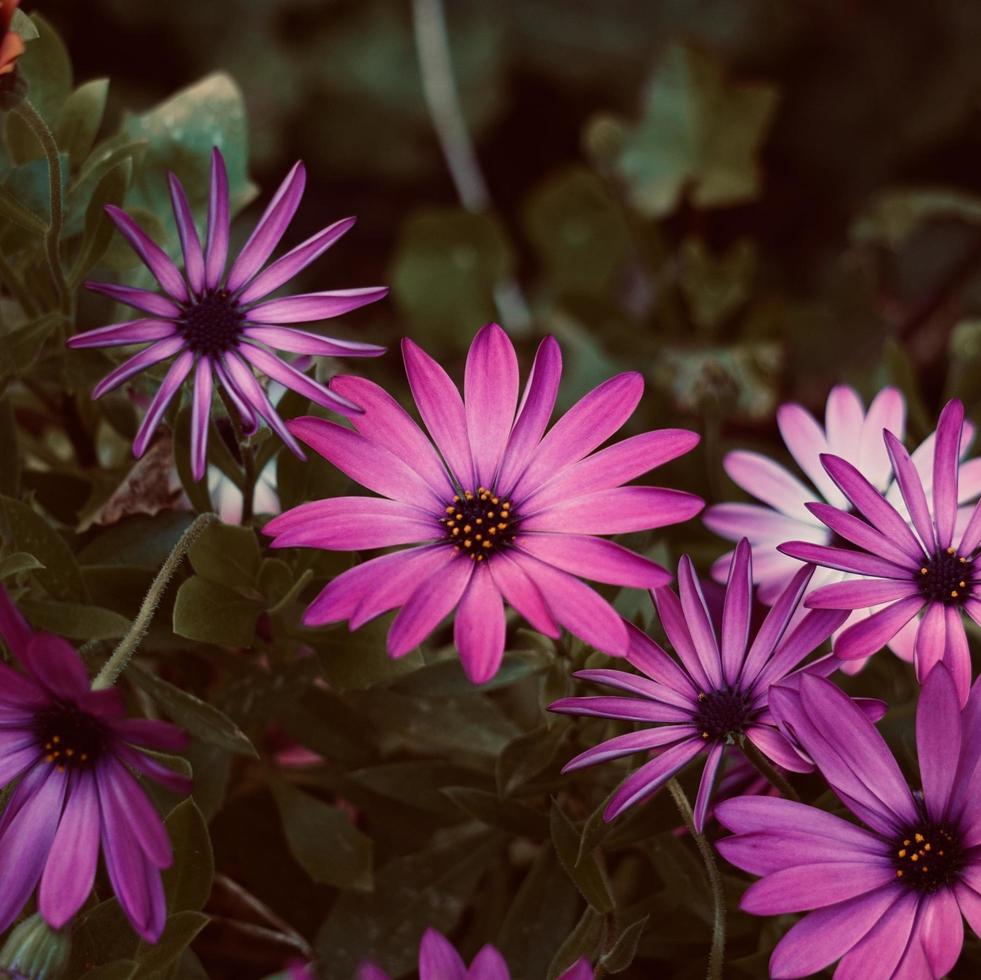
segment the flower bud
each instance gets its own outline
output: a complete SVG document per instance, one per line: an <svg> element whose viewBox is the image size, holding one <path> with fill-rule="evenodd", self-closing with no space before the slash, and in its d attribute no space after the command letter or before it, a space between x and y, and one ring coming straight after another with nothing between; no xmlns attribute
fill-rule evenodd
<svg viewBox="0 0 981 980"><path fill-rule="evenodd" d="M0 978L11 980L58 980L63 974L71 955L71 942L69 930L53 930L39 914L34 914L17 925L10 934L0 953Z"/></svg>

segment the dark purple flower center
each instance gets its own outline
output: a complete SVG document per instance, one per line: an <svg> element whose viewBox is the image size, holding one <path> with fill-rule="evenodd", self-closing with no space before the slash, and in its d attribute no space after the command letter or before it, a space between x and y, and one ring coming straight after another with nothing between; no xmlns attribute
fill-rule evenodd
<svg viewBox="0 0 981 980"><path fill-rule="evenodd" d="M475 491L466 491L455 496L445 507L446 516L440 519L446 529L448 540L452 542L456 551L468 554L472 560L480 562L511 542L515 535L517 519L512 510L510 501L502 499L491 490L481 486Z"/></svg>
<svg viewBox="0 0 981 980"><path fill-rule="evenodd" d="M723 739L731 741L744 732L752 717L751 701L747 694L740 690L719 690L710 692L703 692L698 695L698 704L693 716L693 722L699 730L703 739Z"/></svg>
<svg viewBox="0 0 981 980"><path fill-rule="evenodd" d="M68 702L57 701L34 714L33 729L39 745L44 749L46 761L58 766L60 770L81 768L93 765L105 751L109 740L109 735L103 721Z"/></svg>
<svg viewBox="0 0 981 980"><path fill-rule="evenodd" d="M893 851L893 860L896 870L896 877L906 885L920 892L931 892L941 887L953 884L964 865L964 852L957 833L949 824L925 823L909 830L896 840Z"/></svg>
<svg viewBox="0 0 981 980"><path fill-rule="evenodd" d="M244 319L244 315L238 305L225 289L210 291L186 305L178 326L190 350L196 354L216 356L236 346L240 336Z"/></svg>
<svg viewBox="0 0 981 980"><path fill-rule="evenodd" d="M918 582L922 595L929 600L947 605L956 605L962 603L970 594L974 581L974 572L973 561L957 555L955 548L950 548L938 552L919 568Z"/></svg>

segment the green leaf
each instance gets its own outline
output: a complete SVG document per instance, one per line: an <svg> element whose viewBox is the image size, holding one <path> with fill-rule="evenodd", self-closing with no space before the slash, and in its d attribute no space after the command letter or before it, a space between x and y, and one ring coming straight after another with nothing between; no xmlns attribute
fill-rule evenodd
<svg viewBox="0 0 981 980"><path fill-rule="evenodd" d="M67 153L74 169L78 168L91 152L104 115L109 83L108 78L99 78L82 84L67 98L61 110L55 131L56 144Z"/></svg>
<svg viewBox="0 0 981 980"><path fill-rule="evenodd" d="M496 777L499 790L504 796L511 795L552 763L565 736L567 725L554 721L550 725L544 723L534 730L520 735L505 746L497 760Z"/></svg>
<svg viewBox="0 0 981 980"><path fill-rule="evenodd" d="M692 320L707 333L711 333L724 324L725 320L745 304L752 294L753 284L757 266L757 253L754 244L745 238L735 242L723 255L713 256L702 239L689 236L682 244L680 257L681 265L680 285L687 301Z"/></svg>
<svg viewBox="0 0 981 980"><path fill-rule="evenodd" d="M616 905L605 875L594 852L579 857L580 833L562 810L557 802L553 801L550 816L551 835L555 849L563 868L589 904L601 914L611 913Z"/></svg>
<svg viewBox="0 0 981 980"><path fill-rule="evenodd" d="M521 680L541 673L547 665L538 655L521 651L505 653L500 667L494 678L482 685L475 685L466 677L455 651L452 657L420 668L400 679L393 685L393 689L409 694L418 694L433 698L477 695L509 686Z"/></svg>
<svg viewBox="0 0 981 980"><path fill-rule="evenodd" d="M202 909L210 896L214 872L214 861L209 831L204 818L193 799L188 798L179 803L166 818L166 827L174 853L174 863L162 873L168 908L171 912Z"/></svg>
<svg viewBox="0 0 981 980"><path fill-rule="evenodd" d="M608 973L615 974L622 972L631 966L636 955L638 946L648 922L650 916L644 916L623 929L612 948L601 957L599 963Z"/></svg>
<svg viewBox="0 0 981 980"><path fill-rule="evenodd" d="M391 860L375 874L375 886L371 893L346 892L340 895L317 936L316 945L319 954L338 977L352 976L363 961L371 960L395 977L415 968L419 942L423 931L430 927L446 932L453 927L484 872L500 853L499 837L484 830L474 831L471 826L438 834L432 844L421 851Z"/></svg>
<svg viewBox="0 0 981 980"><path fill-rule="evenodd" d="M372 885L373 841L354 826L351 815L295 788L278 778L271 784L290 852L315 882L358 891L371 891Z"/></svg>
<svg viewBox="0 0 981 980"><path fill-rule="evenodd" d="M501 799L494 793L468 787L453 786L445 788L441 791L464 812L491 827L495 827L515 836L537 838L545 837L548 832L548 825L543 814L523 804Z"/></svg>
<svg viewBox="0 0 981 980"><path fill-rule="evenodd" d="M981 196L946 187L905 187L888 189L878 194L852 226L851 235L854 241L865 244L881 244L897 250L909 236L926 222L954 218L976 226L981 223Z"/></svg>
<svg viewBox="0 0 981 980"><path fill-rule="evenodd" d="M461 348L463 336L470 336L473 324L487 322L495 317L494 287L511 273L513 262L512 252L503 229L495 218L452 209L429 209L412 213L403 224L391 274L393 296L400 307L421 329L431 334L436 330L443 342Z"/></svg>
<svg viewBox="0 0 981 980"><path fill-rule="evenodd" d="M93 967L82 975L82 980L133 980L139 968L138 964L131 960L116 960L116 961Z"/></svg>
<svg viewBox="0 0 981 980"><path fill-rule="evenodd" d="M31 554L24 552L15 552L0 559L0 581L26 571L43 568L42 564Z"/></svg>
<svg viewBox="0 0 981 980"><path fill-rule="evenodd" d="M44 567L34 572L35 577L53 598L67 601L87 599L87 595L81 573L72 552L59 534L41 517L23 502L7 497L0 496L0 527L6 539L16 550L27 552L35 556Z"/></svg>
<svg viewBox="0 0 981 980"><path fill-rule="evenodd" d="M385 646L385 632L388 625L382 620L374 620L353 633L342 627L326 631L311 640L318 652L318 659L325 677L333 688L342 691L364 690L380 684L385 684L418 670L424 662L418 650L398 659L388 657Z"/></svg>
<svg viewBox="0 0 981 980"><path fill-rule="evenodd" d="M628 184L630 197L638 210L651 217L661 217L673 211L686 191L697 208L728 207L753 200L760 191L759 151L774 115L778 100L778 92L771 84L731 82L726 78L722 66L708 54L693 47L673 44L663 54L648 87L644 115L634 130L625 135L616 168Z"/></svg>
<svg viewBox="0 0 981 980"><path fill-rule="evenodd" d="M16 167L5 176L2 187L5 196L11 197L22 207L21 218L28 221L32 220L23 213L28 212L44 225L45 230L50 222L50 184L47 161L43 159L33 159ZM60 153L62 168L62 192L64 196L67 185L67 154Z"/></svg>
<svg viewBox="0 0 981 980"><path fill-rule="evenodd" d="M546 980L555 980L574 965L582 956L592 962L597 951L602 947L606 932L606 919L588 906L571 933L556 953L549 966Z"/></svg>
<svg viewBox="0 0 981 980"><path fill-rule="evenodd" d="M201 740L221 747L235 753L258 757L256 750L249 739L231 720L215 707L164 680L134 661L127 667L127 675L161 707L171 720Z"/></svg>
<svg viewBox="0 0 981 980"><path fill-rule="evenodd" d="M252 528L225 524L215 524L206 528L189 550L188 557L195 572L205 579L232 589L252 591L258 574L261 556L255 532Z"/></svg>
<svg viewBox="0 0 981 980"><path fill-rule="evenodd" d="M249 647L254 643L256 619L262 604L195 574L183 583L177 593L173 616L174 631L180 636L203 642L232 647Z"/></svg>
<svg viewBox="0 0 981 980"><path fill-rule="evenodd" d="M107 203L119 206L123 203L132 175L132 160L128 158L122 160L104 174L93 191L85 213L82 243L69 276L69 283L75 287L103 257L115 232L115 227L104 210Z"/></svg>
<svg viewBox="0 0 981 980"><path fill-rule="evenodd" d="M168 917L163 933L156 944L141 943L136 957L138 962L141 976L150 976L155 972L163 970L177 960L198 934L210 921L208 916L196 911L181 911Z"/></svg>
<svg viewBox="0 0 981 980"><path fill-rule="evenodd" d="M184 185L192 211L202 213L207 205L212 149L215 145L221 150L227 167L232 216L255 197L255 188L247 177L247 131L245 106L240 89L229 75L220 72L208 75L145 113L131 116L124 121L123 131L130 140L146 140L146 151L131 190L129 203L144 207L158 218L167 230L169 247L175 252L178 246L168 190L167 173L172 170Z"/></svg>
<svg viewBox="0 0 981 980"><path fill-rule="evenodd" d="M28 206L21 198L15 190L4 185L0 185L0 216L12 222L19 227L37 236L42 236L46 234L48 223L45 217Z"/></svg>
<svg viewBox="0 0 981 980"><path fill-rule="evenodd" d="M111 610L86 604L71 602L49 602L24 599L20 604L23 611L34 627L75 640L99 640L121 638L129 629L130 621L125 617Z"/></svg>
<svg viewBox="0 0 981 980"><path fill-rule="evenodd" d="M18 8L14 12L10 25L10 31L18 34L25 43L35 40L39 37L39 32L35 23L22 9Z"/></svg>

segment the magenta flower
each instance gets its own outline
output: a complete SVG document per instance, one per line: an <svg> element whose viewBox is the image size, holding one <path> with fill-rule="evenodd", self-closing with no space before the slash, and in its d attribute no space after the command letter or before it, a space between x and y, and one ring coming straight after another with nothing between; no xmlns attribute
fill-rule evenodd
<svg viewBox="0 0 981 980"><path fill-rule="evenodd" d="M417 546L372 559L334 578L308 608L303 621L310 626L349 620L351 630L386 611L400 607L388 634L388 652L395 658L412 651L455 608L454 640L472 682L486 682L498 669L505 643L505 600L541 632L556 638L560 625L605 652L622 656L629 646L626 626L610 604L578 579L645 588L662 585L671 578L661 566L599 536L661 527L688 519L702 509L702 499L685 492L624 483L690 450L699 440L696 434L675 428L642 433L594 452L627 421L641 398L644 380L635 372L618 375L587 394L546 432L561 376L561 354L553 337L542 341L519 406L518 357L501 327L491 324L478 331L467 358L463 398L443 368L407 338L402 345L409 384L430 438L382 388L362 378L337 377L331 386L366 409L352 420L356 431L316 418L295 419L289 429L350 477L381 496L340 497L303 504L267 523L275 547L311 546L333 550L359 550L413 544Z"/></svg>
<svg viewBox="0 0 981 980"><path fill-rule="evenodd" d="M981 935L981 689L977 684L963 713L950 672L941 663L934 668L921 690L916 719L916 737L923 793L911 792L892 754L870 720L834 685L823 678L804 676L797 692L776 688L770 698L780 724L799 741L845 806L866 826L859 826L811 806L769 797L745 797L721 802L715 816L736 835L717 842L720 852L735 866L762 877L743 894L742 909L761 916L808 912L776 945L769 966L773 978L806 977L841 959L834 976L840 980L868 980L872 978L942 978L952 969L962 949L964 916L976 934Z"/></svg>
<svg viewBox="0 0 981 980"><path fill-rule="evenodd" d="M88 897L93 887L100 845L111 884L135 931L147 942L158 941L167 915L160 871L172 864L171 846L163 822L130 770L135 770L177 792L188 793L190 782L144 753L142 748L176 751L186 744L182 731L165 722L125 718L122 698L117 690L92 691L84 665L75 650L60 637L32 631L0 587L0 635L25 672L0 664L0 787L13 789L0 822L0 933L7 928L20 912L38 885L38 911L53 929L66 926Z"/></svg>
<svg viewBox="0 0 981 980"><path fill-rule="evenodd" d="M704 523L715 533L734 541L747 537L753 547L754 571L761 601L771 603L799 567L795 560L779 552L779 545L795 539L818 545L835 544L835 534L808 507L808 502L818 500L847 511L850 502L821 466L821 454L831 453L852 464L909 522L898 484L894 480L882 433L884 427L903 440L905 428L905 403L901 393L891 386L880 390L866 411L859 395L850 387L838 384L827 397L824 427L802 406L789 402L778 409L777 420L783 442L805 479L799 477L779 463L757 452L735 451L726 455L724 465L729 478L761 503L724 503L707 508ZM981 494L981 459L976 458L962 464L959 503L965 504ZM932 434L912 454L911 459L928 492L932 484L931 466L934 438ZM901 658L912 661L916 624L912 621L889 641L890 648ZM852 577L838 569L819 568L809 586L809 591ZM732 555L731 551L716 561L712 575L722 582L725 578ZM961 449L965 453L973 435L966 427ZM846 670L860 669L865 660L857 660L845 666ZM847 622L853 622L868 614L857 611ZM966 520L968 507L960 515Z"/></svg>
<svg viewBox="0 0 981 980"><path fill-rule="evenodd" d="M648 750L659 750L657 755L626 778L608 804L603 817L611 821L625 809L651 796L699 754L707 756L693 813L698 830L703 829L714 784L726 748L748 739L758 750L782 768L803 773L814 767L776 727L768 706L769 686L808 671L832 672L838 665L830 655L801 668L800 663L830 636L846 615L836 611L811 611L788 633L788 629L814 568L803 566L778 598L754 637L750 637L752 561L750 545L745 539L737 545L727 585L720 632L714 627L690 558L683 556L678 571L680 598L667 587L653 591L659 617L680 663L671 658L658 644L630 625L631 647L626 659L645 676L609 669L581 670L575 676L626 691L639 697L590 696L559 699L550 706L551 711L647 723L645 728L609 739L571 759L563 772ZM878 702L867 710L877 711Z"/></svg>
<svg viewBox="0 0 981 980"><path fill-rule="evenodd" d="M270 349L306 355L374 357L384 353L383 347L335 339L284 325L332 318L385 297L387 287L350 289L268 299L269 294L297 275L355 224L354 217L330 225L267 266L299 204L306 182L304 164L298 161L283 182L226 275L229 240L229 192L223 157L214 149L206 245L202 247L183 188L175 176L170 174L171 197L184 258L184 274L123 210L107 205L107 213L167 294L105 283L87 282L86 287L150 315L72 336L68 346L78 348L149 344L111 372L92 391L96 399L138 373L162 361L173 360L134 439L134 456L141 457L171 400L187 377L193 373L191 444L193 476L198 481L205 474L208 425L215 378L220 383L249 433L255 430L261 417L300 458L304 457L256 378L253 369L325 407L349 416L360 408L271 353Z"/></svg>
<svg viewBox="0 0 981 980"><path fill-rule="evenodd" d="M509 970L501 954L493 945L487 944L480 950L468 969L465 963L449 941L439 932L433 929L427 929L421 940L418 966L419 980L510 980ZM582 958L560 976L557 980L592 980L593 972L586 960ZM357 980L391 980L388 974L373 964L366 964L359 969Z"/></svg>
<svg viewBox="0 0 981 980"><path fill-rule="evenodd" d="M981 539L981 505L977 506L963 530L957 531L959 454L964 420L963 404L956 400L947 403L939 420L933 454L932 512L923 483L907 451L892 433L885 431L885 443L912 526L853 465L838 457L825 454L820 460L854 511L816 503L807 505L849 548L790 541L779 550L798 559L857 574L862 578L828 585L816 590L805 600L808 607L850 610L881 606L875 613L844 630L834 644L835 655L843 659L862 658L877 651L920 612L924 611L915 636L916 673L921 682L941 659L948 665L964 704L971 682L971 662L961 609L981 623L981 588L975 576L975 558Z"/></svg>

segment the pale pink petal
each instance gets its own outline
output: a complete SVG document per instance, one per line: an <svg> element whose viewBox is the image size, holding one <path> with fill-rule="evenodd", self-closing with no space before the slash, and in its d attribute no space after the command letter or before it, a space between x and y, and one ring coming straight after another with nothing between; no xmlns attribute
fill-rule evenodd
<svg viewBox="0 0 981 980"><path fill-rule="evenodd" d="M758 453L739 450L728 453L723 461L726 472L733 481L748 493L787 516L807 523L811 523L805 504L814 499L815 493L776 462Z"/></svg>

